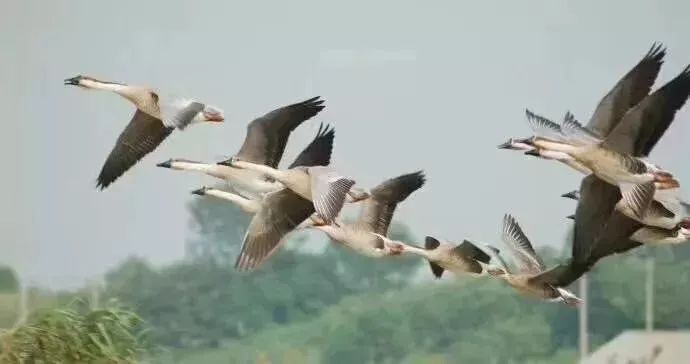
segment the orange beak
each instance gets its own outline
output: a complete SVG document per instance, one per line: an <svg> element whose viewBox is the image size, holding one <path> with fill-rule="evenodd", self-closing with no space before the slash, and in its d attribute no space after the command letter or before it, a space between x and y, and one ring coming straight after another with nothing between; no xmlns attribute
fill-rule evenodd
<svg viewBox="0 0 690 364"><path fill-rule="evenodd" d="M203 115L206 121L211 122L223 122L224 120L224 118L222 114L218 113L213 113L203 112Z"/></svg>

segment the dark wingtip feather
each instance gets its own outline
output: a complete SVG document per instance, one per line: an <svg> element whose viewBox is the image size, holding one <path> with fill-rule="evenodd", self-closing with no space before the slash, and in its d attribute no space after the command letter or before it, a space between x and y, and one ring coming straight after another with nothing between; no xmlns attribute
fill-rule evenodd
<svg viewBox="0 0 690 364"><path fill-rule="evenodd" d="M310 144L303 150L289 167L290 168L301 166L326 166L330 164L335 133L334 128L330 125L321 123L317 134Z"/></svg>
<svg viewBox="0 0 690 364"><path fill-rule="evenodd" d="M425 239L424 248L427 250L432 250L437 248L440 244L440 242L435 238L430 236L426 236Z"/></svg>
<svg viewBox="0 0 690 364"><path fill-rule="evenodd" d="M660 42L656 41L658 42L654 42L644 58L647 59L652 60L659 63L663 63L663 58L665 57L667 50L665 46Z"/></svg>
<svg viewBox="0 0 690 364"><path fill-rule="evenodd" d="M410 194L423 186L427 182L423 170L418 171L402 175L385 181L376 187L371 192L372 196L378 200L382 201L398 203L404 201Z"/></svg>

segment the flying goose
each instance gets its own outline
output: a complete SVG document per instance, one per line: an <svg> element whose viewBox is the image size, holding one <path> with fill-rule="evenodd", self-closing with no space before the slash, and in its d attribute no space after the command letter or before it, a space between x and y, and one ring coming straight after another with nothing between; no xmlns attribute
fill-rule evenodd
<svg viewBox="0 0 690 364"><path fill-rule="evenodd" d="M335 134L334 128L327 124L325 128L323 122L320 126L314 139L303 149L290 166L292 168L299 166L313 166L326 165L329 163ZM181 165L188 164L189 170L203 170L208 174L223 179L223 175L221 169L228 169L232 167L220 166L216 164L206 164L199 162L191 162L179 159L175 162L170 162L170 166ZM213 192L211 195L233 202L251 200L258 203L262 196L248 194L252 197L226 191L220 191L217 193ZM265 192L273 192L284 188L280 182L261 181L266 187ZM202 196L203 189L192 192ZM246 211L252 214L257 211L252 212ZM227 194L232 194L232 197ZM242 172L245 170L238 170Z"/></svg>
<svg viewBox="0 0 690 364"><path fill-rule="evenodd" d="M628 203L624 197L616 205L616 211L642 224L630 237L630 240L644 244L655 245L678 244L687 242L690 237L690 217L687 211L690 211L690 205L680 201L681 207L685 213L681 218L671 213L662 205L656 201L650 201L652 202L643 213L644 217L636 219L628 216L632 214L638 214L638 211L633 211L638 207L640 203L636 201L630 202L631 206L619 207ZM642 192L653 196L653 192L648 190ZM575 221L575 214L567 217ZM640 198L651 200L650 196ZM623 211L627 209L634 212ZM644 223L651 220L652 223ZM661 222L653 220L659 219Z"/></svg>
<svg viewBox="0 0 690 364"><path fill-rule="evenodd" d="M565 289L548 282L548 275L551 271L547 271L543 262L533 248L529 240L520 227L515 219L507 213L504 217L502 239L511 251L519 270L517 273L512 273L506 268L490 268L487 273L502 279L519 292L524 295L531 297L554 302L561 302L575 307L581 303L581 299L572 293Z"/></svg>
<svg viewBox="0 0 690 364"><path fill-rule="evenodd" d="M418 171L386 180L371 190L368 198L364 201L357 221L353 224L313 224L311 228L319 230L328 235L331 239L348 247L363 255L376 258L392 255L402 254L402 246L398 244L388 245L386 239L391 221L397 205L402 202L411 194L423 186L426 179L422 171Z"/></svg>
<svg viewBox="0 0 690 364"><path fill-rule="evenodd" d="M327 223L333 222L338 215L349 195L356 201L366 198L368 194L358 191L355 195L351 190L356 181L340 175L331 168L324 166L297 166L284 170L280 170L269 166L243 161L237 155L230 159L230 166L255 172L277 181L300 196L312 202L317 213Z"/></svg>
<svg viewBox="0 0 690 364"><path fill-rule="evenodd" d="M617 124L625 113L644 98L649 92L660 70L666 50L661 44L655 43L638 63L621 78L614 86L600 101L586 126L588 130L599 136L606 136ZM528 121L536 123L529 125L538 127L542 125L539 129L546 127L548 134L558 140L562 138L560 126L541 116L526 110ZM539 155L543 157L547 157L544 150L530 151L534 148L525 148L524 144L532 145L527 142L529 138L516 139L522 148L510 148L512 139L507 143L502 144L498 148L509 149L517 149L529 151L529 155ZM584 173L589 174L588 169L577 163L552 157L548 159L557 159Z"/></svg>
<svg viewBox="0 0 690 364"><path fill-rule="evenodd" d="M236 156L244 161L276 168L281 160L291 132L304 122L312 118L325 108L324 101L317 96L304 101L278 108L262 116L255 119L248 124L245 139ZM171 159L158 164L159 167L200 172L224 180L234 189L242 195L248 198L258 198L265 193L281 190L283 185L274 181L266 180L261 173L245 169L233 168L228 160L212 164L180 159ZM322 133L328 133L325 129Z"/></svg>
<svg viewBox="0 0 690 364"><path fill-rule="evenodd" d="M572 114L568 114L562 125L563 133L567 137L566 141L554 141L541 138L536 138L532 140L537 149L559 154L558 159L564 161L575 161L587 168L600 178L607 182L617 186L624 183L640 184L652 181L663 183L668 183L674 181L672 174L640 158L608 148L602 139L598 138L575 120ZM528 151L527 154L534 154L534 151Z"/></svg>
<svg viewBox="0 0 690 364"><path fill-rule="evenodd" d="M534 140L535 146L567 153L584 164L593 163L597 166L595 173L609 183L617 182L643 183L651 179L649 175L641 179L633 177L650 172L656 181L665 183L672 179L669 173L662 171L639 157L646 157L673 120L675 114L685 103L690 93L690 66L688 66L680 74L653 93L648 95L625 113L609 134L599 136L592 130L581 125L573 118L563 121L562 132L582 145L576 146L562 143L538 140Z"/></svg>
<svg viewBox="0 0 690 364"><path fill-rule="evenodd" d="M191 124L202 122L224 122L223 112L218 108L193 100L171 97L162 99L157 91L147 87L135 86L99 80L88 76L79 75L63 81L65 85L72 85L87 89L111 91L123 97L131 102L136 106L136 110L129 123L118 138L115 145L104 164L97 180L97 188L105 189L122 175L141 159L160 145L176 128L182 130Z"/></svg>
<svg viewBox="0 0 690 364"><path fill-rule="evenodd" d="M642 245L642 242L632 240L631 236L644 226L640 222L626 216L615 208L621 198L620 189L600 179L594 175L589 175L583 179L580 186L573 239L571 260L555 273L553 281L562 286L569 285L594 266L600 259L613 254L619 254ZM627 112L615 126L619 132L614 139L611 134L601 136L607 139L607 146L619 152L628 153L634 156L645 157L649 154L672 122L677 110L681 108L690 94L690 74L687 70L653 93L647 96Z"/></svg>
<svg viewBox="0 0 690 364"><path fill-rule="evenodd" d="M431 271L436 278L440 278L445 270L450 271L455 274L471 274L480 275L486 272L485 266L490 263L491 257L484 251L468 240L464 240L461 244L457 245L428 236L425 239L424 247L419 247L414 245L392 240L380 234L376 234L379 238L383 239L388 246L403 252L407 252L421 256L427 259L430 265ZM494 252L498 254L497 248L490 247Z"/></svg>
<svg viewBox="0 0 690 364"><path fill-rule="evenodd" d="M258 208L248 227L244 237L240 253L235 264L235 268L240 271L247 271L255 269L268 259L279 247L288 233L302 227L307 227L309 223L320 224L325 223L315 213L314 204L309 200L304 198L287 188L283 187L279 190L265 194L261 200L254 200ZM302 151L291 165L290 168L308 168L312 166L327 166L330 162L334 138L334 130L326 126L325 130L320 128L314 140Z"/></svg>

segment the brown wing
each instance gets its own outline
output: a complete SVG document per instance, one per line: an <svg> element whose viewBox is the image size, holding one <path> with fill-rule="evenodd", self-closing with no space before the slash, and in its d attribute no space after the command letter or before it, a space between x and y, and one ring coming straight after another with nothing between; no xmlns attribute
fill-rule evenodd
<svg viewBox="0 0 690 364"><path fill-rule="evenodd" d="M614 128L606 139L605 144L610 148L619 152L637 156L647 156L667 129L673 120L677 111L684 105L690 93L690 67L686 67L678 76L650 95L646 97L638 104L624 115L620 123Z"/></svg>
<svg viewBox="0 0 690 364"><path fill-rule="evenodd" d="M666 52L665 48L660 44L654 44L645 56L624 76L615 85L602 99L595 110L588 124L586 125L588 129L596 132L599 136L604 137L608 135L629 109L639 103L649 92L654 82L657 77Z"/></svg>
<svg viewBox="0 0 690 364"><path fill-rule="evenodd" d="M580 257L579 260L571 259L568 263L557 266L533 278L534 281L548 283L557 287L564 287L570 285L594 267L595 264L601 259L614 254L619 254L635 248L643 244L628 239L637 230L643 225L625 216L617 211L614 211L609 219L594 242L590 245L591 249L586 257Z"/></svg>
<svg viewBox="0 0 690 364"><path fill-rule="evenodd" d="M288 189L266 194L259 211L252 219L245 235L240 253L235 264L236 269L242 271L252 270L265 261L279 245L283 237L314 213L314 208L312 202L301 197Z"/></svg>
<svg viewBox="0 0 690 364"><path fill-rule="evenodd" d="M410 194L424 185L425 181L425 177L422 171L412 173L403 175L385 181L370 191L370 197L364 201L362 209L357 223L362 229L387 236L388 231L391 220L398 203L404 201Z"/></svg>
<svg viewBox="0 0 690 364"><path fill-rule="evenodd" d="M610 255L623 253L643 244L630 240L629 237L644 225L627 217L618 211L614 211L611 215L594 244L590 255L586 263L591 267L599 260Z"/></svg>
<svg viewBox="0 0 690 364"><path fill-rule="evenodd" d="M133 117L130 122L118 138L115 145L102 168L97 180L97 188L105 189L141 159L156 148L167 136L171 134L174 128L164 126L160 119L156 118L137 109Z"/></svg>
<svg viewBox="0 0 690 364"><path fill-rule="evenodd" d="M289 167L289 169L300 166L308 167L313 166L325 166L329 165L330 161L334 137L334 129L327 125L324 129L322 123L316 136L312 142L301 152Z"/></svg>
<svg viewBox="0 0 690 364"><path fill-rule="evenodd" d="M618 187L608 184L594 175L589 175L582 180L580 187L580 198L577 205L575 216L575 225L573 234L572 255L573 262L580 263L587 260L591 251L592 245L613 212L616 204L621 198L620 191Z"/></svg>
<svg viewBox="0 0 690 364"><path fill-rule="evenodd" d="M490 262L491 257L486 253L471 242L467 240L462 241L464 242L454 248L454 251L458 253L462 256L468 258L487 264Z"/></svg>
<svg viewBox="0 0 690 364"><path fill-rule="evenodd" d="M318 96L304 101L276 109L254 120L248 125L245 140L236 157L241 160L257 164L262 164L276 168L282 157L290 133L302 123L320 112L325 106Z"/></svg>

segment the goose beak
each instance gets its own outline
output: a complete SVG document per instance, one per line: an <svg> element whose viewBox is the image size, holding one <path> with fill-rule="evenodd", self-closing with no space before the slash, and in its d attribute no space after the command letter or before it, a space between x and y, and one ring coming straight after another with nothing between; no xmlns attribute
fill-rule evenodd
<svg viewBox="0 0 690 364"><path fill-rule="evenodd" d="M540 155L538 150L536 149L531 149L533 150L529 150L524 153L526 155L534 156L539 157Z"/></svg>
<svg viewBox="0 0 690 364"><path fill-rule="evenodd" d="M191 191L191 193L197 195L201 196L205 195L206 187L201 187L201 188Z"/></svg>
<svg viewBox="0 0 690 364"><path fill-rule="evenodd" d="M221 165L231 167L233 167L233 162L237 161L236 157L233 156L223 161L215 163L218 165Z"/></svg>
<svg viewBox="0 0 690 364"><path fill-rule="evenodd" d="M511 149L513 144L512 141L513 140L509 140L503 143L498 145L498 149Z"/></svg>
<svg viewBox="0 0 690 364"><path fill-rule="evenodd" d="M74 76L76 77L69 78L64 80L64 85L73 85L77 86L79 85L80 77L78 76Z"/></svg>
<svg viewBox="0 0 690 364"><path fill-rule="evenodd" d="M561 195L561 197L565 198L574 199L572 200L577 200L577 191L571 191L567 193Z"/></svg>
<svg viewBox="0 0 690 364"><path fill-rule="evenodd" d="M206 111L202 112L205 121L210 122L222 122L224 121L224 117L222 113L215 113L205 112Z"/></svg>
<svg viewBox="0 0 690 364"><path fill-rule="evenodd" d="M172 159L169 159L169 160L159 163L156 165L157 167L168 168L172 168L171 163L172 163Z"/></svg>

